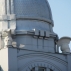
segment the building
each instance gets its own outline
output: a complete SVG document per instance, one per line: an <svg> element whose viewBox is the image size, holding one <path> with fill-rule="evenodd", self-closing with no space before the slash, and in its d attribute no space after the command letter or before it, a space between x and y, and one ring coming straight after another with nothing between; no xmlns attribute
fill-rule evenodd
<svg viewBox="0 0 71 71"><path fill-rule="evenodd" d="M71 71L71 57L70 50L68 45L71 39L71 38L67 37L63 37L60 39L59 39L57 34L55 32L54 34L53 28L54 24L53 22L51 10L49 4L47 0L0 0L0 70L3 71ZM59 46L61 47L62 53L59 53Z"/></svg>

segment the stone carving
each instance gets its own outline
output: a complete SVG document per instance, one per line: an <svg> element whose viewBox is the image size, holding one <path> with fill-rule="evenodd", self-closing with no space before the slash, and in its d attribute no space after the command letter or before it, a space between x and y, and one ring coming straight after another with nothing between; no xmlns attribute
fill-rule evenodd
<svg viewBox="0 0 71 71"><path fill-rule="evenodd" d="M63 37L58 41L57 46L57 47L61 47L62 54L63 53L70 53L70 49L69 44L71 40L71 38L67 37Z"/></svg>
<svg viewBox="0 0 71 71"><path fill-rule="evenodd" d="M11 29L6 29L8 30L4 30L2 33L3 38L4 36L4 47L12 46L12 40L13 42L11 35Z"/></svg>
<svg viewBox="0 0 71 71"><path fill-rule="evenodd" d="M17 47L17 43L13 41L12 44L13 47Z"/></svg>

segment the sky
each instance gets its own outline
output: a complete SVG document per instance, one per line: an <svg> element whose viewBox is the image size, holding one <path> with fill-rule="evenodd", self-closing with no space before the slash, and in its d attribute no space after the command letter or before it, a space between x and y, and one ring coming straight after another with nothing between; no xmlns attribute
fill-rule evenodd
<svg viewBox="0 0 71 71"><path fill-rule="evenodd" d="M51 8L53 18L54 22L54 27L53 28L54 32L58 34L59 38L64 37L62 36L67 36L71 37L71 0L48 0L49 3ZM70 49L71 47L71 41L70 43Z"/></svg>

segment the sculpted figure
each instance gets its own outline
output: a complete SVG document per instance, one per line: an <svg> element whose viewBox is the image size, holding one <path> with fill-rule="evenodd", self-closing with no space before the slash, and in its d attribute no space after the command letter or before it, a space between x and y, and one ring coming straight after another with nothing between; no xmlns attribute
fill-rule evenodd
<svg viewBox="0 0 71 71"><path fill-rule="evenodd" d="M12 46L12 40L11 33L11 29L8 29L3 31L4 41L5 44L4 45L5 47L10 46Z"/></svg>

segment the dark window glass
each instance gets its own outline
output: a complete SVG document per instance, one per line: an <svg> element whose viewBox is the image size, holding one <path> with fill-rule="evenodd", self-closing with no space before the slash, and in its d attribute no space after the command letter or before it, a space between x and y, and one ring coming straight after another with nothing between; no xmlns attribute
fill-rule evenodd
<svg viewBox="0 0 71 71"><path fill-rule="evenodd" d="M50 71L53 71L51 68Z"/></svg>
<svg viewBox="0 0 71 71"><path fill-rule="evenodd" d="M46 71L46 68L42 67L38 67L38 71ZM33 68L32 69L31 71L35 71L35 67Z"/></svg>
<svg viewBox="0 0 71 71"><path fill-rule="evenodd" d="M38 71L46 71L46 68L42 67L40 67L39 66Z"/></svg>

